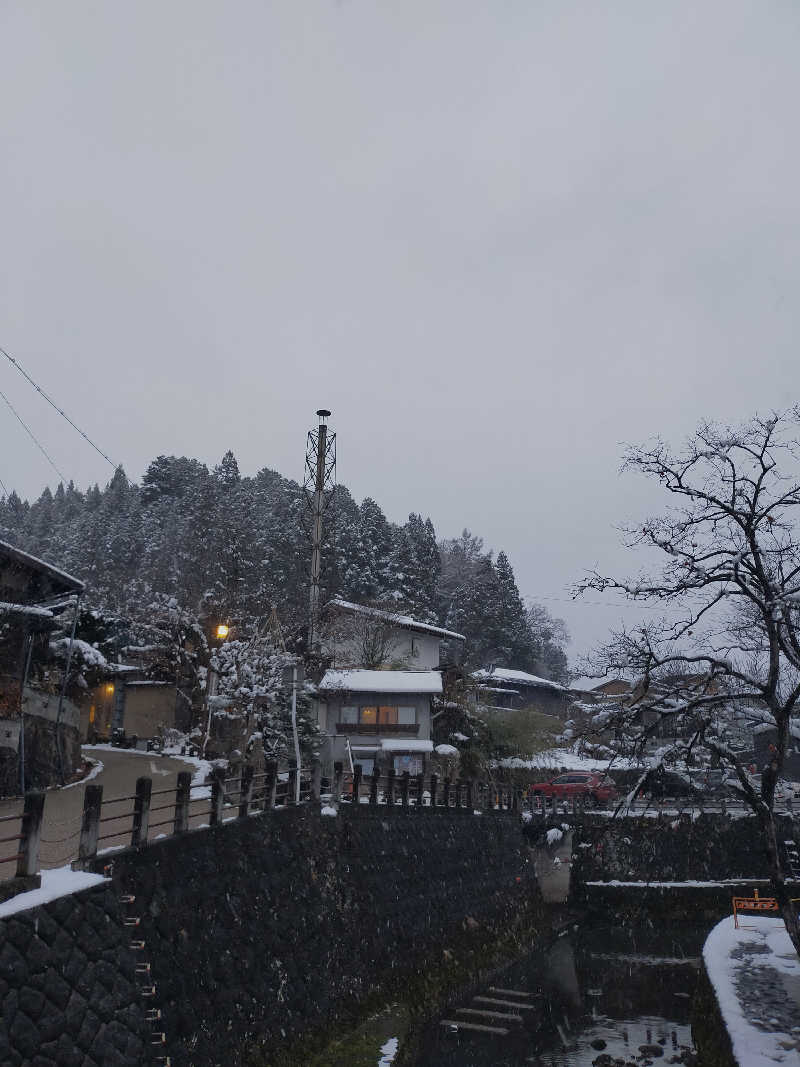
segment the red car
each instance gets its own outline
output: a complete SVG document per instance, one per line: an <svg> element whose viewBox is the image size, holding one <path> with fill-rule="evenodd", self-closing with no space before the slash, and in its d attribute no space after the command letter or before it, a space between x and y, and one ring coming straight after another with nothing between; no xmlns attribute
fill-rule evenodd
<svg viewBox="0 0 800 1067"><path fill-rule="evenodd" d="M574 796L583 798L593 804L597 805L616 800L619 795L612 779L606 775L595 772L574 771L559 776L548 782L535 784L529 788L531 796L537 795L562 799L570 798Z"/></svg>

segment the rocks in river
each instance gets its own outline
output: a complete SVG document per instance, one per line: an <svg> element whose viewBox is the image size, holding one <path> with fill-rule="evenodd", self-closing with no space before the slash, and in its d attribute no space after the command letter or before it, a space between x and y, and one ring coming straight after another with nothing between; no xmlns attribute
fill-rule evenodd
<svg viewBox="0 0 800 1067"><path fill-rule="evenodd" d="M589 1042L592 1048L598 1051L604 1050L607 1046L606 1041L601 1038L597 1038Z"/></svg>
<svg viewBox="0 0 800 1067"><path fill-rule="evenodd" d="M644 1044L639 1046L639 1051L643 1056L656 1058L663 1056L663 1049L660 1045L654 1044Z"/></svg>

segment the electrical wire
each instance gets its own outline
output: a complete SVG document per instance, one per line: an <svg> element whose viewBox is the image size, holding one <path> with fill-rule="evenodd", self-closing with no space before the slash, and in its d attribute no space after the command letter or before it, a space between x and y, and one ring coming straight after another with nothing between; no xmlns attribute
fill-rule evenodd
<svg viewBox="0 0 800 1067"><path fill-rule="evenodd" d="M40 450L59 477L62 482L66 483L67 480L43 446L38 440L32 431L23 420L11 403L7 396L0 390L0 396Z"/></svg>
<svg viewBox="0 0 800 1067"><path fill-rule="evenodd" d="M547 594L526 594L527 599L537 602L543 600L547 600L579 606L599 606L608 608L617 609L627 605L635 604L637 610L663 610L662 605L648 605L638 601L624 601L617 604L611 602L607 602L588 600L584 600L582 596L566 598Z"/></svg>
<svg viewBox="0 0 800 1067"><path fill-rule="evenodd" d="M1 478L0 480L0 488L2 488L3 492L6 497L9 495L8 491L5 485L2 480Z"/></svg>
<svg viewBox="0 0 800 1067"><path fill-rule="evenodd" d="M19 362L0 346L0 351L34 388L80 435L112 468L116 469L117 465L91 440L85 432L81 430L65 412L31 377L24 369Z"/></svg>

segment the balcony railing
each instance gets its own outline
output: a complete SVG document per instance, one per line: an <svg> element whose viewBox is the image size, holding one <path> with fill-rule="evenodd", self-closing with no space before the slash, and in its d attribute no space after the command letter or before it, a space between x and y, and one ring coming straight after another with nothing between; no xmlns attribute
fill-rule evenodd
<svg viewBox="0 0 800 1067"><path fill-rule="evenodd" d="M379 723L346 723L338 722L335 727L338 734L379 735L399 735L415 737L419 734L419 724Z"/></svg>

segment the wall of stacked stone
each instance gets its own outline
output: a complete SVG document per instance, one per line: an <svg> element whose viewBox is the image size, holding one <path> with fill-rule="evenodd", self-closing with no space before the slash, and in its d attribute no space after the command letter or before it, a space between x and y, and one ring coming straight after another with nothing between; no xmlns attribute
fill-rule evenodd
<svg viewBox="0 0 800 1067"><path fill-rule="evenodd" d="M136 956L130 949L130 931L122 925L122 913L117 894L103 885L0 920L0 1062L6 1067L114 1067L149 1062L152 1026L145 1021L145 1006L137 995Z"/></svg>
<svg viewBox="0 0 800 1067"><path fill-rule="evenodd" d="M509 924L539 896L516 816L509 814L374 809L365 807L327 818L307 807L255 816L113 856L112 883L7 919L0 938L15 947L0 955L4 1011L0 1031L0 1064L79 1064L154 1063L155 1052L142 1046L152 1028L143 1022L146 1009L159 1008L167 1046L158 1052L176 1065L238 1064L264 1050L286 1045L308 1029L346 1023L369 995L399 991L404 980L438 960L468 922L492 929ZM136 996L128 934L116 901L130 894L136 899L125 911L141 920L133 935L143 940L157 997L144 1003ZM42 1059L32 1055L38 1041Z"/></svg>
<svg viewBox="0 0 800 1067"><path fill-rule="evenodd" d="M595 817L587 819L577 826L573 839L572 886L578 891L582 883L593 881L716 881L728 879L762 879L768 877L767 859L756 819L749 816L734 817L717 814L704 814L692 819L689 815L677 817L607 819ZM778 840L800 842L799 825L787 816L779 819Z"/></svg>

